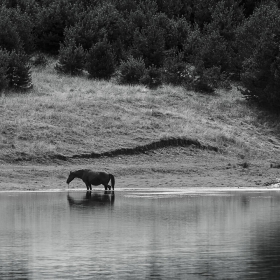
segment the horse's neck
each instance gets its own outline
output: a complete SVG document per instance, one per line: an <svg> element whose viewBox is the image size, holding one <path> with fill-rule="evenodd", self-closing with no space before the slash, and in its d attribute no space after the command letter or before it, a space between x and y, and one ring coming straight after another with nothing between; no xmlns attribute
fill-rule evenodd
<svg viewBox="0 0 280 280"><path fill-rule="evenodd" d="M75 173L75 177L82 179L84 171L85 170L77 170L79 171L75 171L74 175Z"/></svg>

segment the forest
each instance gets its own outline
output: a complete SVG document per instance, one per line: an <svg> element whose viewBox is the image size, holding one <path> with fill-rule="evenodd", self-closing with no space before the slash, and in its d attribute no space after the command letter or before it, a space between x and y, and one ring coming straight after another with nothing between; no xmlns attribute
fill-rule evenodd
<svg viewBox="0 0 280 280"><path fill-rule="evenodd" d="M275 109L280 108L280 1L225 0L57 0L1 0L0 11L0 91L14 90L25 91L32 87L31 71L33 66L45 66L48 56L54 56L58 59L55 68L58 74L67 75L87 75L89 79L111 79L122 84L142 84L155 88L163 83L181 85L185 88L209 93L214 92L216 88L229 88L232 82L238 82L243 95L251 102L256 102L262 106Z"/></svg>

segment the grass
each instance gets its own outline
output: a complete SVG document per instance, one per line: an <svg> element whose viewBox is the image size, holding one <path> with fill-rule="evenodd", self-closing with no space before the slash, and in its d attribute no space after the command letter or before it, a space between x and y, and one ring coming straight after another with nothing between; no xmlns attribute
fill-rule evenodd
<svg viewBox="0 0 280 280"><path fill-rule="evenodd" d="M219 148L226 153L240 154L243 158L268 155L274 155L280 145L278 140L279 120L263 121L256 109L248 105L236 88L229 91L220 90L214 95L207 95L194 92L189 92L180 87L166 86L151 91L143 86L128 86L118 85L111 82L90 80L85 77L74 77L58 75L53 68L55 62L51 61L46 68L34 68L32 79L35 87L29 93L19 93L9 92L0 96L0 159L7 161L12 161L20 157L41 158L57 153L67 155L94 152L102 152L122 148L129 148L149 143L165 137L184 137L197 139L204 144L210 144Z"/></svg>

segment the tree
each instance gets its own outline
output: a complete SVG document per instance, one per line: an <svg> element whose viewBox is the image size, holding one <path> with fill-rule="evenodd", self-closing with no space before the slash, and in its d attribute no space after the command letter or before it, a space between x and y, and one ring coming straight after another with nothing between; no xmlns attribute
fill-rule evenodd
<svg viewBox="0 0 280 280"><path fill-rule="evenodd" d="M110 78L113 73L114 73L115 67L114 57L111 46L108 41L105 39L104 40L99 42L92 46L88 53L86 60L86 69L88 72L91 78L106 78L104 79Z"/></svg>
<svg viewBox="0 0 280 280"><path fill-rule="evenodd" d="M254 11L253 15L246 20L244 24L238 29L237 36L240 57L243 62L241 75L241 79L245 88L243 92L248 99L257 101L262 105L280 108L280 52L279 48L280 44L280 10L275 2L270 2L262 5Z"/></svg>
<svg viewBox="0 0 280 280"><path fill-rule="evenodd" d="M158 67L162 66L164 59L164 48L165 44L164 33L163 29L156 25L156 22L154 22L146 28L144 28L140 31L138 28L135 32L134 35L132 51L135 57L143 57L146 66L150 66L153 65Z"/></svg>
<svg viewBox="0 0 280 280"><path fill-rule="evenodd" d="M18 89L24 89L24 90L28 89L32 87L32 81L30 68L29 59L28 55L27 55L22 51L21 50L17 52L13 50L9 55L8 63L7 76L9 82L9 86Z"/></svg>
<svg viewBox="0 0 280 280"><path fill-rule="evenodd" d="M6 50L2 49L0 49L0 92L5 89L8 85L8 79L7 74L9 59L9 54Z"/></svg>
<svg viewBox="0 0 280 280"><path fill-rule="evenodd" d="M73 39L69 39L64 42L60 47L59 54L59 60L56 66L55 67L58 72L67 73L67 74L76 75L80 74L84 68L85 58L85 54L84 50L81 45L77 46L74 40Z"/></svg>
<svg viewBox="0 0 280 280"><path fill-rule="evenodd" d="M0 47L4 48L10 51L15 50L23 49L30 54L33 50L33 38L32 31L33 25L29 17L26 13L22 13L19 9L8 9L3 4L0 8Z"/></svg>

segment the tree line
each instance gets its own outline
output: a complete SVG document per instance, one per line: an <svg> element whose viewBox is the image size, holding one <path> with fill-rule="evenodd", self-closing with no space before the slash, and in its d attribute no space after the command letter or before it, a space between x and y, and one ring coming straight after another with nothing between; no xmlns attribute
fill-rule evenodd
<svg viewBox="0 0 280 280"><path fill-rule="evenodd" d="M191 89L208 92L212 92L218 87L228 87L232 80L240 81L243 86L242 92L249 100L256 101L265 106L280 107L280 7L280 1L269 0L265 1L240 0L74 0L2 0L0 7L0 91L9 88L30 88L32 84L30 72L32 64L45 64L44 54L57 56L56 70L61 73L75 75L86 73L91 78L109 79L113 77L120 83L134 84L139 82L154 88L164 82L184 86Z"/></svg>

